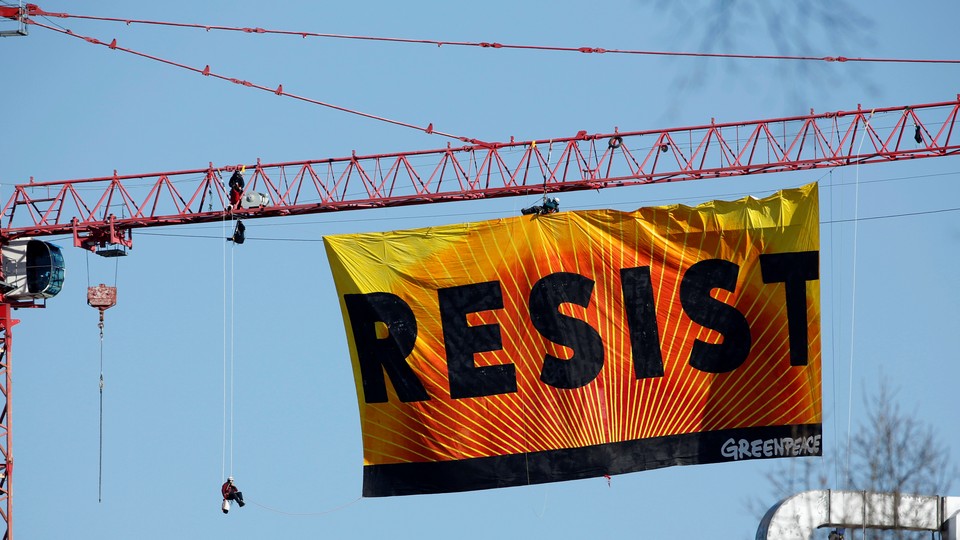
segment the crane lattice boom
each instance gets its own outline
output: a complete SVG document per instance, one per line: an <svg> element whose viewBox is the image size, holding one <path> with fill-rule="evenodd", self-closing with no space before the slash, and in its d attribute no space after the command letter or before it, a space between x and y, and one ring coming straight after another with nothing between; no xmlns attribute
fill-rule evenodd
<svg viewBox="0 0 960 540"><path fill-rule="evenodd" d="M590 189L810 169L953 155L960 151L960 143L954 135L960 99L952 101L908 106L852 110L754 121L719 123L669 129L591 134L581 131L573 137L452 147L431 150L265 164L217 166L189 170L19 184L3 208L0 243L21 237L72 234L76 246L90 247L107 244L130 244L129 231L136 228L221 221L227 215L246 219ZM232 207L221 175L243 168L250 169L244 192L262 194L253 208Z"/></svg>
<svg viewBox="0 0 960 540"><path fill-rule="evenodd" d="M92 248L132 244L131 230L146 227L213 222L229 218L258 218L534 194L833 167L960 154L960 143L954 135L960 103L960 94L954 101L866 110L862 109L782 118L656 130L591 134L581 131L573 137L451 147L432 150L266 164L233 165L177 171L40 182L18 183L0 213L0 247L25 237L71 234L77 247ZM12 538L12 432L10 428L12 328L19 322L11 317L12 307L42 307L41 303L19 302L0 297L0 392L5 396L0 418L0 521L6 522L5 540ZM254 204L240 204L222 177L249 168L242 195ZM9 16L11 8L0 8L0 16Z"/></svg>

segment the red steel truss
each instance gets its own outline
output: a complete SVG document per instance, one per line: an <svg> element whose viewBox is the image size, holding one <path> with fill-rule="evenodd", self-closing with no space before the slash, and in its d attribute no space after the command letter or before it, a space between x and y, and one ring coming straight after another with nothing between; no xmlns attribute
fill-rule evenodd
<svg viewBox="0 0 960 540"><path fill-rule="evenodd" d="M136 228L221 221L226 214L247 219L579 190L831 167L953 155L960 151L960 141L954 134L960 102L960 95L956 100L929 104L843 111L755 121L718 123L672 129L592 134L582 132L566 138L459 146L432 150L266 164L246 165L246 191L265 194L264 205L254 208L230 208L224 179L241 165L153 173L18 184L0 214L0 243L20 237L72 234L76 245L89 248L109 244L131 244L130 231Z"/></svg>
<svg viewBox="0 0 960 540"><path fill-rule="evenodd" d="M574 137L453 147L431 150L267 164L233 165L178 171L30 183L18 184L0 214L0 246L16 238L72 234L75 245L90 249L112 245L132 246L131 231L136 228L221 221L225 217L259 218L568 191L834 167L960 154L960 143L954 135L960 104L960 94L956 100L929 104L845 111L745 122L718 123L671 129L597 134L577 133ZM5 399L0 424L0 518L8 524L3 539L12 538L11 378L9 369L13 307L35 307L0 299L0 391ZM245 191L265 194L264 205L252 208L231 208L224 177L241 168L248 169Z"/></svg>
<svg viewBox="0 0 960 540"><path fill-rule="evenodd" d="M10 390L11 386L10 359L12 340L12 328L20 321L11 317L11 303L1 302L0 307L0 361L0 392L3 396L3 408L0 414L0 457L4 460L0 464L0 516L7 527L2 539L7 540L11 539L13 501L12 496L12 484L13 458L11 454L12 442L12 429L10 421L10 415L12 402Z"/></svg>

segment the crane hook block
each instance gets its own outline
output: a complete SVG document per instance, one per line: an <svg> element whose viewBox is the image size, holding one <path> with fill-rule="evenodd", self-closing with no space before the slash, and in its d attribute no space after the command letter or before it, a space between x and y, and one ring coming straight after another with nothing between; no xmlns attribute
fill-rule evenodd
<svg viewBox="0 0 960 540"><path fill-rule="evenodd" d="M99 309L101 313L107 309L116 305L117 299L117 288L114 286L108 286L104 284L100 284L95 287L88 287L87 300L89 306Z"/></svg>

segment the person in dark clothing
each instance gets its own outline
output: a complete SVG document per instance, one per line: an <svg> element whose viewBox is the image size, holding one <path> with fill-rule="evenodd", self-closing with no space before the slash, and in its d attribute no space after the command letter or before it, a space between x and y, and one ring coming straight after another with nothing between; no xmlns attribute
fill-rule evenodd
<svg viewBox="0 0 960 540"><path fill-rule="evenodd" d="M232 236L227 238L227 241L231 241L237 244L243 244L245 240L245 226L239 219L236 224L234 232Z"/></svg>
<svg viewBox="0 0 960 540"><path fill-rule="evenodd" d="M556 197L552 198L548 198L544 201L543 208L543 213L554 213L559 211L559 198Z"/></svg>
<svg viewBox="0 0 960 540"><path fill-rule="evenodd" d="M553 197L555 198L545 198L543 204L521 209L521 213L524 215L529 215L533 214L540 215L554 213L559 211L559 198Z"/></svg>
<svg viewBox="0 0 960 540"><path fill-rule="evenodd" d="M235 500L240 507L243 507L245 504L242 493L238 489L234 483L233 477L231 475L222 486L221 490L223 498L225 502L222 508L223 513L228 513L229 509L229 505L225 501Z"/></svg>
<svg viewBox="0 0 960 540"><path fill-rule="evenodd" d="M241 199L243 190L245 186L244 178L241 171L237 170L232 175L228 183L230 190L229 199L230 197L230 205L233 207L237 207Z"/></svg>

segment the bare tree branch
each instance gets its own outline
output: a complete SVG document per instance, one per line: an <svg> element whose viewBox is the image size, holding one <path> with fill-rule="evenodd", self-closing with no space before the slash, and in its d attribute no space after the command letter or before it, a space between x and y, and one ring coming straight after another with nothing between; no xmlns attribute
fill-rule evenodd
<svg viewBox="0 0 960 540"><path fill-rule="evenodd" d="M829 485L830 470L838 465L834 459L822 458L799 458L784 464L767 476L773 497L762 504L758 501L751 501L750 510L763 512L775 501L802 491L827 488L883 492L896 494L947 495L959 471L950 463L950 449L939 439L935 430L921 418L904 412L898 402L896 393L886 380L882 380L876 394L865 398L866 417L857 429L849 451L849 469L843 476L845 485ZM864 531L848 531L846 539L861 538L875 540L926 540L931 537L929 532L868 530ZM827 531L818 531L817 538L826 538Z"/></svg>
<svg viewBox="0 0 960 540"><path fill-rule="evenodd" d="M670 49L712 53L769 54L788 56L860 56L858 52L872 43L872 20L858 4L849 0L819 0L768 2L740 0L645 0L670 20L665 26L671 28L682 27L684 32L671 32ZM784 96L798 106L808 106L802 96L813 87L836 83L833 66L825 62L813 64L809 62L791 61L770 64L770 68L776 71L777 79L785 83L777 97ZM716 73L750 84L750 76L739 61L698 60L694 69L688 69L678 76L674 85L681 92L696 88ZM872 92L874 85L867 77L851 81ZM772 49L756 50L757 44L768 43Z"/></svg>

